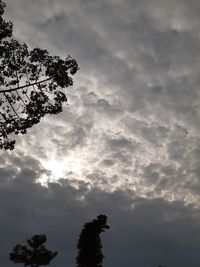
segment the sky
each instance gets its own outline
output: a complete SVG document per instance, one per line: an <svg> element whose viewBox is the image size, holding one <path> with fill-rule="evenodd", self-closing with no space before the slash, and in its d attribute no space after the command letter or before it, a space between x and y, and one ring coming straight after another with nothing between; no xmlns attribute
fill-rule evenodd
<svg viewBox="0 0 200 267"><path fill-rule="evenodd" d="M47 247L60 251L58 255L52 262L51 267L75 266L76 248L79 234L84 223L90 221L100 214L107 214L110 229L102 235L103 251L105 258L103 267L137 266L142 267L157 267L160 263L165 267L198 267L200 262L200 167L199 163L200 153L200 94L199 90L200 74L200 2L195 0L56 0L7 0L5 17L14 22L14 37L20 41L28 44L30 48L38 47L46 49L52 54L67 58L68 54L77 60L80 68L74 79L74 86L66 89L68 101L61 114L48 116L42 119L41 123L30 129L26 135L18 136L15 151L0 151L0 234L1 238L0 255L0 265L6 267L14 266L8 259L9 251L18 243L22 243L34 234L45 233L48 237Z"/></svg>

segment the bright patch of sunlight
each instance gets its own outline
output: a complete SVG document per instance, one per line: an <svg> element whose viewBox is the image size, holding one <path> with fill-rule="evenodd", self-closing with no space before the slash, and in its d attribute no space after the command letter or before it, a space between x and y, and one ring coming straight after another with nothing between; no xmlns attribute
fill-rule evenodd
<svg viewBox="0 0 200 267"><path fill-rule="evenodd" d="M46 170L49 171L49 175L45 174L37 181L44 185L45 185L50 181L56 181L62 178L67 178L67 174L72 173L78 176L80 175L81 171L81 164L80 159L77 159L71 156L70 156L63 159L58 160L54 159L50 159L45 161L41 161L41 163Z"/></svg>

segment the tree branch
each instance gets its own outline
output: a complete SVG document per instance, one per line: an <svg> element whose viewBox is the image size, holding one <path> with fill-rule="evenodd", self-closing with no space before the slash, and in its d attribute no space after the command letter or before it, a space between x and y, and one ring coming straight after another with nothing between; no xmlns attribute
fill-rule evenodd
<svg viewBox="0 0 200 267"><path fill-rule="evenodd" d="M20 89L27 88L25 87L33 86L39 84L40 84L47 81L52 79L52 77L45 79L37 82L31 83L21 86L14 88L4 90L0 90L0 93L4 93L9 92L18 91Z"/></svg>

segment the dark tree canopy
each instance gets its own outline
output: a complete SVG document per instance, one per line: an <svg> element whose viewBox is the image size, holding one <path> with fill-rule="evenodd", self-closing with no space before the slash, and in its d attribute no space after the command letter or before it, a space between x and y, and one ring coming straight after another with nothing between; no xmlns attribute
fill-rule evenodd
<svg viewBox="0 0 200 267"><path fill-rule="evenodd" d="M73 84L72 76L78 71L78 65L76 61L69 56L64 60L57 56L53 56L49 55L48 51L38 48L29 51L27 44L21 44L16 40L11 38L12 36L12 22L6 22L2 17L4 10L5 4L0 0L0 148L9 149L14 149L15 144L15 140L10 138L10 135L13 139L13 134L25 134L27 129L40 122L41 118L48 114L57 114L62 111L63 103L68 101L66 95L62 90Z"/></svg>
<svg viewBox="0 0 200 267"><path fill-rule="evenodd" d="M41 265L48 265L51 261L57 254L59 252L54 252L45 248L44 243L45 243L47 239L45 235L36 235L29 239L27 240L28 246L31 248L29 248L25 245L21 245L19 244L14 247L12 252L10 254L10 260L14 262L15 263L20 263L24 264L24 266L38 267Z"/></svg>
<svg viewBox="0 0 200 267"><path fill-rule="evenodd" d="M106 230L104 229L109 229L109 227L107 224L107 216L103 215L98 215L97 218L92 221L87 223L84 225L79 238L77 247L78 249L78 255L76 259L77 267L102 267L103 260L104 256L101 250L102 248L101 240L100 238L100 234Z"/></svg>

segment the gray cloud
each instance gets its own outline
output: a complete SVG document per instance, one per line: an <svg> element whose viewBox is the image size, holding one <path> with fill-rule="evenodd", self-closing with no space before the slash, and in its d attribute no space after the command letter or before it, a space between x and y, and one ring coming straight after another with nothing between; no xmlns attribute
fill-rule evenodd
<svg viewBox="0 0 200 267"><path fill-rule="evenodd" d="M43 1L39 4L31 1L18 0L14 3L8 0L7 16L15 21L15 33L18 38L27 42L32 46L37 45L47 48L54 53L65 55L67 49L78 61L81 68L73 90L69 89L69 104L61 115L45 119L25 137L19 138L18 151L25 151L35 157L47 160L53 157L64 159L71 156L79 155L79 161L83 163L82 176L97 172L102 168L108 179L114 176L126 175L132 186L148 186L151 179L151 184L160 191L168 190L167 194L175 194L174 190L182 179L178 200L186 194L191 198L190 188L197 183L199 173L198 166L197 154L190 152L199 148L199 95L198 91L199 77L199 41L197 37L199 33L199 24L197 18L198 3L192 1L190 5L185 1L150 1L101 1L101 3L87 1L83 3L79 1ZM170 166L172 174L168 176L161 171L165 166ZM116 137L131 141L125 145L117 141ZM159 165L155 173L145 166ZM120 186L128 186L123 179ZM112 171L108 170L111 166L115 166ZM189 178L191 186L187 187Z"/></svg>
<svg viewBox="0 0 200 267"><path fill-rule="evenodd" d="M5 266L10 266L8 259L8 253L15 244L20 242L23 243L25 239L36 233L45 233L49 236L48 246L59 251L58 256L51 265L56 266L75 265L76 247L79 233L83 224L95 217L100 213L104 213L108 216L111 229L103 235L102 239L103 245L103 250L106 257L104 266L117 266L121 264L127 264L143 266L155 266L161 263L172 266L198 266L199 258L198 248L200 243L199 234L199 211L190 206L186 207L181 201L176 201L168 202L160 198L150 199L138 197L137 195L132 195L131 191L117 190L112 193L107 193L97 188L89 190L87 183L77 183L78 187L74 185L66 180L60 180L60 183L50 183L46 188L34 182L38 178L40 166L38 161L38 169L20 168L14 178L9 172L4 177L6 182L1 184L0 191L1 201L0 205L1 215L0 229L2 243L0 257L1 264ZM11 168L8 164L4 169L8 170ZM183 261L183 255L187 256Z"/></svg>
<svg viewBox="0 0 200 267"><path fill-rule="evenodd" d="M33 47L38 46L49 49L52 53L64 56L68 53L77 59L80 69L73 88L68 89L68 102L62 114L46 117L25 136L18 136L16 150L12 153L1 152L0 167L0 192L3 196L2 211L6 213L0 229L8 225L2 242L6 242L6 233L13 232L13 221L18 213L22 213L23 220L27 221L26 232L21 232L25 224L19 220L15 233L16 242L25 238L34 231L45 230L46 222L55 247L61 248L60 260L54 264L74 263L74 255L75 237L80 229L80 225L100 212L108 213L113 228L104 237L107 257L104 265L120 265L155 266L162 263L166 266L197 266L199 259L197 251L199 246L198 234L200 175L199 163L200 129L199 103L200 99L199 88L199 34L200 30L198 1L163 1L129 0L89 1L65 1L7 0L7 17L14 21L16 37ZM64 170L57 179L62 178L61 184L51 183L45 188L33 182L44 176L51 178L61 166ZM10 202L19 199L13 207ZM31 213L35 217L31 223ZM55 233L55 225L59 231ZM62 236L66 228L66 236Z"/></svg>

